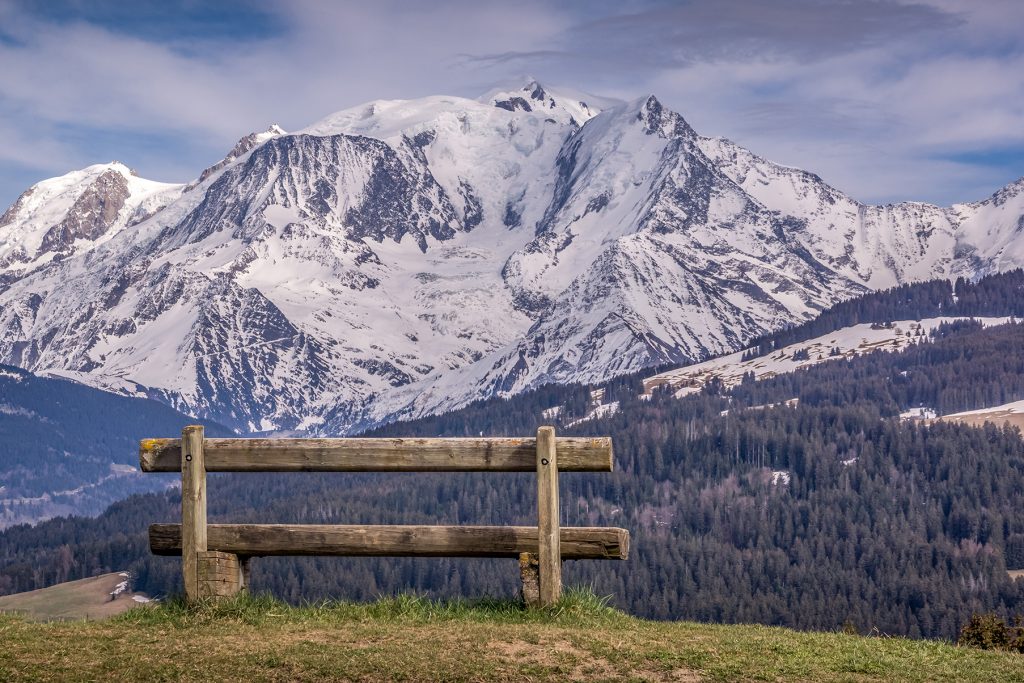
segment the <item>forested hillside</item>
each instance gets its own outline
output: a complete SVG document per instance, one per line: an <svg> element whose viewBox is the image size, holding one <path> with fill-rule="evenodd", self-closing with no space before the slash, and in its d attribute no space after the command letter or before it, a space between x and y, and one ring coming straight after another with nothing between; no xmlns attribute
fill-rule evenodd
<svg viewBox="0 0 1024 683"><path fill-rule="evenodd" d="M40 377L14 367L0 365L0 528L16 523L37 521L60 514L98 514L112 502L136 492L160 490L174 479L166 477L142 477L138 471L137 443L140 438L154 434L174 433L195 420L153 400L115 395L66 380ZM215 424L209 427L211 434L226 436L231 432Z"/></svg>
<svg viewBox="0 0 1024 683"><path fill-rule="evenodd" d="M1024 326L1012 324L986 329L964 324L941 329L933 340L900 354L883 353L825 363L795 374L677 399L662 393L642 401L637 378L624 378L609 388L607 400L619 400L619 413L559 430L564 434L609 434L615 439L616 473L563 475L562 518L565 525L613 524L631 529L634 549L628 562L567 562L566 581L593 583L599 593L613 594L615 604L644 617L778 624L811 629L835 629L848 622L863 631L952 638L973 611L1024 611L1024 584L1007 578L1007 554L1015 567L1024 538L1024 443L1016 430L899 421L894 415L912 403L975 408L982 402L1024 399ZM210 485L211 519L229 521L356 523L532 523L535 507L533 478L523 475L289 475L212 475ZM176 559L149 557L143 531L150 522L175 520L178 513L173 493L133 497L94 520L52 520L34 528L16 527L0 535L0 590L13 591L113 569L129 569L137 573L137 589L160 594L176 591L180 565ZM512 594L518 571L508 560L269 558L254 561L253 585L294 601L332 596L365 599L407 588L435 595ZM586 409L588 393L584 387L551 388L505 401L488 401L462 411L380 429L378 435L526 434L541 423L541 410L562 405L565 423ZM796 407L746 408L798 397Z"/></svg>

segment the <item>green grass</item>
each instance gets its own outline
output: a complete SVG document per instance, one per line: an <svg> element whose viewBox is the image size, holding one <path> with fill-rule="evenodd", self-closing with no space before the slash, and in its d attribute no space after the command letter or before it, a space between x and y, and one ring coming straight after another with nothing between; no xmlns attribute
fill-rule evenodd
<svg viewBox="0 0 1024 683"><path fill-rule="evenodd" d="M294 608L267 597L244 597L221 604L190 608L179 601L130 611L102 622L31 623L14 616L0 616L0 680L251 680L474 680L873 681L1024 681L1024 655L967 649L940 642L851 636L838 633L810 633L770 627L651 622L633 618L608 607L606 601L585 590L572 590L551 610L527 610L511 601L436 601L405 595L366 604L326 603Z"/></svg>

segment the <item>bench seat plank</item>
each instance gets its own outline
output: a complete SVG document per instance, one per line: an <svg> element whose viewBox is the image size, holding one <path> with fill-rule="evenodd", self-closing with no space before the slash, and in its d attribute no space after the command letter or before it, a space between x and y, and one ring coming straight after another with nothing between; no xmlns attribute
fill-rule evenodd
<svg viewBox="0 0 1024 683"><path fill-rule="evenodd" d="M389 525L301 525L279 524L209 524L208 529L208 550L248 556L301 555L367 556L492 557L517 558L521 552L538 553L538 527ZM627 559L629 546L629 533L626 529L597 527L562 527L560 531L561 559ZM181 524L153 524L149 530L151 551L157 555L181 555Z"/></svg>

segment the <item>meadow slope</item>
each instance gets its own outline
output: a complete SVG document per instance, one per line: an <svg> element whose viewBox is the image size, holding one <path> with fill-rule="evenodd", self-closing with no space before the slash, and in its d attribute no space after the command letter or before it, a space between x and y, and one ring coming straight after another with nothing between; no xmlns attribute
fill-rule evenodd
<svg viewBox="0 0 1024 683"><path fill-rule="evenodd" d="M573 591L550 611L525 611L512 602L433 602L405 595L368 604L333 604L295 609L266 598L245 598L217 608L188 610L179 603L137 609L106 621L38 624L0 615L0 680L200 680L219 681L372 680L587 680L718 681L722 680L829 681L1024 681L1024 655L966 649L942 642L793 631L781 628L642 621L606 607L601 600L584 591Z"/></svg>

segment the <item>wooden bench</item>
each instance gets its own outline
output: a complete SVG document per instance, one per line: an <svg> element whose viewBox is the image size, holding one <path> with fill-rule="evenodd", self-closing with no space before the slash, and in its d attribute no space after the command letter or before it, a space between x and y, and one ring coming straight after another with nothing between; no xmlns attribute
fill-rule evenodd
<svg viewBox="0 0 1024 683"><path fill-rule="evenodd" d="M531 606L547 606L557 601L561 593L561 560L566 559L627 559L630 533L620 528L559 527L558 471L613 471L612 439L583 437L556 438L553 427L540 427L535 438L455 438L205 439L202 425L185 427L181 439L145 439L140 442L140 465L143 472L182 472L182 524L152 524L149 531L151 552L158 555L182 555L186 598L191 601L234 595L246 587L250 557L284 555L506 557L519 558L524 600ZM537 472L538 526L512 526L207 524L206 472L296 472L467 472L474 471Z"/></svg>

